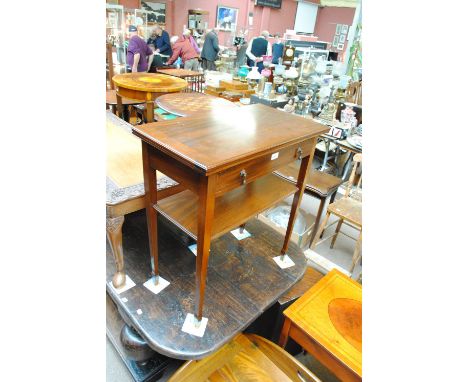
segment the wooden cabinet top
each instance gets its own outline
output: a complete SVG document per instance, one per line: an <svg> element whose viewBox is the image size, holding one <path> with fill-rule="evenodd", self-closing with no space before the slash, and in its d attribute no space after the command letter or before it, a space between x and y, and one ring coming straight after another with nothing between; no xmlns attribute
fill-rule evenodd
<svg viewBox="0 0 468 382"><path fill-rule="evenodd" d="M327 131L327 127L310 120L283 112L261 104L257 104L237 109L217 108L208 111L203 115L169 121L152 123L133 127L133 133L148 143L188 166L196 168L207 174L214 173L242 162L315 137Z"/></svg>
<svg viewBox="0 0 468 382"><path fill-rule="evenodd" d="M188 84L185 80L177 77L160 74L156 74L143 72L139 73L128 73L115 75L112 79L115 85L128 89L156 93L163 93L178 92L186 88Z"/></svg>
<svg viewBox="0 0 468 382"><path fill-rule="evenodd" d="M332 270L286 310L284 314L298 327L321 345L342 362L359 375L362 375L362 286L355 281L337 270Z"/></svg>

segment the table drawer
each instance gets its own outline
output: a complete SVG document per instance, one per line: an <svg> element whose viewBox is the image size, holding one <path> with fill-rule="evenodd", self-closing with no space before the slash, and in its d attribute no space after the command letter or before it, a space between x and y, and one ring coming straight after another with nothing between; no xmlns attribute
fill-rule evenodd
<svg viewBox="0 0 468 382"><path fill-rule="evenodd" d="M307 156L313 154L312 150L315 146L315 139L311 139L284 148L279 150L245 162L223 171L218 174L216 190L216 195L220 195L242 185L245 177L245 183L249 183L260 177L268 174L293 161ZM300 149L302 155L298 155Z"/></svg>

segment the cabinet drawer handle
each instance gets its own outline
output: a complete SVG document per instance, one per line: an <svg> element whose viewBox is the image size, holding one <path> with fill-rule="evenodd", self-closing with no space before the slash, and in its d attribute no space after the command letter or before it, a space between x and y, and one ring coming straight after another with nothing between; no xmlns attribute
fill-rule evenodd
<svg viewBox="0 0 468 382"><path fill-rule="evenodd" d="M302 160L302 156L303 152L300 146L297 150L297 158L298 160Z"/></svg>
<svg viewBox="0 0 468 382"><path fill-rule="evenodd" d="M240 174L242 185L245 185L246 183L247 172L246 172L245 169L241 170Z"/></svg>

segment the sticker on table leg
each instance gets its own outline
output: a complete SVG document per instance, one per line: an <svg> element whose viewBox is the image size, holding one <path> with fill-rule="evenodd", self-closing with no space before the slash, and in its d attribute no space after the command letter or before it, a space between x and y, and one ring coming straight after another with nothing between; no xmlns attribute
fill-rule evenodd
<svg viewBox="0 0 468 382"><path fill-rule="evenodd" d="M127 275L126 274L125 284L118 288L115 288L110 280L109 284L116 293L119 294L124 292L130 289L136 285L131 278Z"/></svg>
<svg viewBox="0 0 468 382"><path fill-rule="evenodd" d="M277 256L272 259L276 262L276 263L281 269L285 269L294 266L295 264L290 257L286 254L284 256Z"/></svg>
<svg viewBox="0 0 468 382"><path fill-rule="evenodd" d="M230 232L237 238L235 239L239 240L239 241L249 237L251 237L251 234L244 228L242 233L240 229L241 228L238 228Z"/></svg>
<svg viewBox="0 0 468 382"><path fill-rule="evenodd" d="M136 313L139 315L143 315L141 314L143 313L141 309L137 309Z"/></svg>
<svg viewBox="0 0 468 382"><path fill-rule="evenodd" d="M182 329L182 331L199 337L203 337L205 330L207 326L208 318L204 317L203 317L201 321L198 321L193 314L189 313L188 313L184 322Z"/></svg>
<svg viewBox="0 0 468 382"><path fill-rule="evenodd" d="M158 281L159 282L155 283L156 279L156 276L153 276L153 277L146 281L143 285L149 290L155 294L158 294L170 284L171 283L160 276L158 276Z"/></svg>
<svg viewBox="0 0 468 382"><path fill-rule="evenodd" d="M197 244L195 244L197 243L193 244L188 247L191 252L196 256L197 256Z"/></svg>

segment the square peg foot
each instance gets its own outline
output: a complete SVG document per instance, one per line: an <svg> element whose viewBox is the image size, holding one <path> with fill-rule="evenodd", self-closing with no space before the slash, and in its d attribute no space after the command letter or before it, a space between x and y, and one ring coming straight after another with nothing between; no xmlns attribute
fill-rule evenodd
<svg viewBox="0 0 468 382"><path fill-rule="evenodd" d="M198 321L193 314L189 313L188 313L184 322L182 329L182 331L199 337L203 337L208 322L208 318L204 317L203 317L201 321Z"/></svg>
<svg viewBox="0 0 468 382"><path fill-rule="evenodd" d="M276 262L276 263L281 269L285 269L294 266L295 264L290 257L286 254L283 256L277 256L272 259Z"/></svg>
<svg viewBox="0 0 468 382"><path fill-rule="evenodd" d="M149 290L155 294L158 294L170 284L171 283L160 276L153 276L153 277L146 281L143 285ZM157 279L157 284L156 282Z"/></svg>
<svg viewBox="0 0 468 382"><path fill-rule="evenodd" d="M238 227L237 229L230 231L232 235L234 235L238 241L242 240L251 236L251 234L244 228L242 233Z"/></svg>
<svg viewBox="0 0 468 382"><path fill-rule="evenodd" d="M112 282L110 280L109 284L114 291L118 294L120 294L130 289L136 285L131 278L127 275L125 275L125 283L121 286L118 288L116 288L114 287Z"/></svg>

